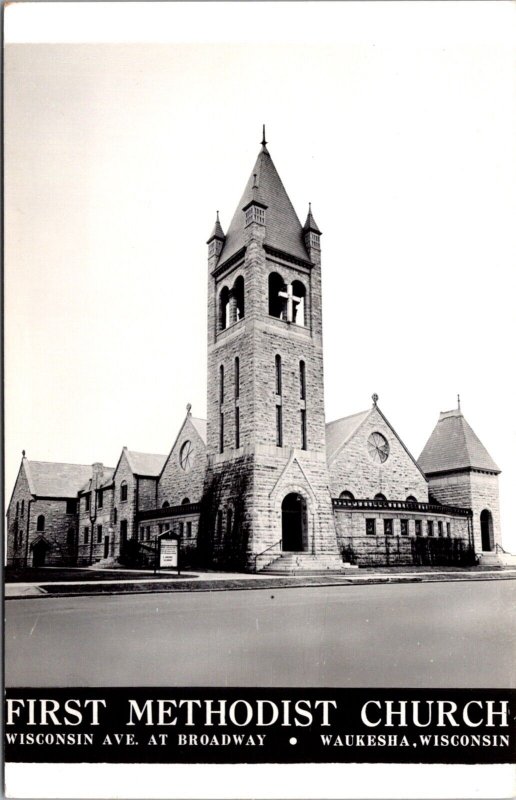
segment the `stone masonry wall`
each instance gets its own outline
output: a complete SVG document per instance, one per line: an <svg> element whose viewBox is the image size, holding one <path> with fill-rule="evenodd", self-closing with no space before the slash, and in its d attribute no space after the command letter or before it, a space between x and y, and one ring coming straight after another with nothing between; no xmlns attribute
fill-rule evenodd
<svg viewBox="0 0 516 800"><path fill-rule="evenodd" d="M393 431L385 422L378 410L373 408L369 416L336 458L329 466L330 478L330 488L332 497L338 498L342 491L349 490L357 499L374 498L377 493L383 494L387 500L405 500L410 495L414 496L418 502L428 502L428 484L418 467L410 457ZM372 461L368 453L367 441L371 433L378 431L388 440L390 450L388 459L382 464Z"/></svg>
<svg viewBox="0 0 516 800"><path fill-rule="evenodd" d="M158 486L158 508L162 507L164 502L168 502L170 506L180 505L186 497L192 504L201 500L206 468L206 446L189 417L188 416L183 426L164 467ZM191 441L194 455L192 468L188 471L183 470L180 463L180 457L181 449L186 441Z"/></svg>
<svg viewBox="0 0 516 800"><path fill-rule="evenodd" d="M86 511L86 500L85 495L81 495L79 503L79 516L77 546L77 563L84 565L97 562L104 558L105 550L105 537L108 536L108 557L112 557L114 545L114 531L113 510L114 506L113 487L102 489L102 509L98 505L98 499L95 492L90 493L90 509ZM85 531L87 527L88 535L86 542Z"/></svg>
<svg viewBox="0 0 516 800"><path fill-rule="evenodd" d="M452 473L448 475L438 475L429 477L429 492L442 503L462 507L471 508L473 512L473 530L475 549L476 553L482 553L480 515L482 510L486 509L492 512L494 539L495 543L502 544L501 536L498 487L498 476L493 474L475 471Z"/></svg>
<svg viewBox="0 0 516 800"><path fill-rule="evenodd" d="M22 564L27 554L28 525L30 522L31 506L30 502L32 497L25 472L24 466L22 462L17 478L7 513L7 531L6 554L7 564Z"/></svg>
<svg viewBox="0 0 516 800"><path fill-rule="evenodd" d="M32 565L32 554L30 546L39 536L43 536L50 546L45 556L45 565L61 565L70 563L74 555L74 548L69 546L67 535L69 528L76 529L76 514L66 514L66 500L54 499L37 499L31 505L31 509L29 525L29 544L27 565ZM37 520L40 515L44 516L45 520L44 531L37 531Z"/></svg>

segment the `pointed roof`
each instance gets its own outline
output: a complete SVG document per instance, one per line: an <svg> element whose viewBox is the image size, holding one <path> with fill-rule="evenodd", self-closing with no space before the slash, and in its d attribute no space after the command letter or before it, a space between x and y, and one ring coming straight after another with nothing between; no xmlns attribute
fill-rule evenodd
<svg viewBox="0 0 516 800"><path fill-rule="evenodd" d="M190 416L190 420L205 445L207 441L207 420Z"/></svg>
<svg viewBox="0 0 516 800"><path fill-rule="evenodd" d="M321 234L321 232L313 216L311 208L311 203L309 203L309 208L306 220L303 229L305 232L312 231L316 233Z"/></svg>
<svg viewBox="0 0 516 800"><path fill-rule="evenodd" d="M499 474L500 470L464 417L459 409L449 411L440 413L439 419L418 460L420 466L426 474L473 469L485 470Z"/></svg>
<svg viewBox="0 0 516 800"><path fill-rule="evenodd" d="M219 260L220 264L232 257L245 245L245 215L242 209L254 201L267 206L265 244L306 261L310 261L303 240L303 229L264 142L262 148L258 156L227 232L224 246ZM253 189L256 180L257 189Z"/></svg>
<svg viewBox="0 0 516 800"><path fill-rule="evenodd" d="M167 458L167 455L150 454L126 450L126 455L133 474L148 477L158 477L162 469Z"/></svg>
<svg viewBox="0 0 516 800"><path fill-rule="evenodd" d="M216 220L212 232L207 241L208 245L213 239L217 238L223 241L225 237L219 218L219 211L217 211L216 216Z"/></svg>
<svg viewBox="0 0 516 800"><path fill-rule="evenodd" d="M92 465L82 465L53 462L34 461L24 458L23 461L31 494L41 497L70 498L75 498L82 487L92 475Z"/></svg>
<svg viewBox="0 0 516 800"><path fill-rule="evenodd" d="M369 416L371 409L370 409L330 422L326 424L326 444L327 458L328 462L332 461L335 456L358 428L365 420Z"/></svg>

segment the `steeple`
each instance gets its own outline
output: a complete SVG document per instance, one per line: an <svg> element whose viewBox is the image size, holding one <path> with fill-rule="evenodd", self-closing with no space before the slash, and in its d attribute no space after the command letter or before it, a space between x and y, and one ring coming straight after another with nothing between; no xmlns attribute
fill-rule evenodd
<svg viewBox="0 0 516 800"><path fill-rule="evenodd" d="M209 249L208 254L209 258L213 256L218 256L222 249L226 238L219 220L219 211L217 211L214 227L207 242Z"/></svg>
<svg viewBox="0 0 516 800"><path fill-rule="evenodd" d="M437 423L418 460L419 465L427 475L449 472L465 471L473 469L498 474L500 470L486 449L464 417L459 407L449 411L441 412Z"/></svg>
<svg viewBox="0 0 516 800"><path fill-rule="evenodd" d="M307 262L309 258L304 242L303 229L267 148L264 125L262 135L261 148L227 232L219 263L224 263L247 245L246 227L253 221L265 226L264 245ZM263 209L264 214L247 214L253 205Z"/></svg>
<svg viewBox="0 0 516 800"><path fill-rule="evenodd" d="M316 223L312 213L311 204L309 202L309 208L306 220L303 229L305 245L312 261L315 261L319 254L320 248L320 240L321 232Z"/></svg>

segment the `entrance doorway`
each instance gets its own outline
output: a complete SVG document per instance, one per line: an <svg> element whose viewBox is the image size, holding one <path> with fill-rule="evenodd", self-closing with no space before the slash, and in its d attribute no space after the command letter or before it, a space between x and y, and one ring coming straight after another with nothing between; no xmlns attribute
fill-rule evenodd
<svg viewBox="0 0 516 800"><path fill-rule="evenodd" d="M305 500L300 494L294 493L289 493L284 499L282 505L282 550L291 552L294 551L302 551L307 549L307 537L306 504Z"/></svg>
<svg viewBox="0 0 516 800"><path fill-rule="evenodd" d="M45 559L47 550L47 546L44 541L40 540L34 546L32 550L32 567L41 567L45 565Z"/></svg>
<svg viewBox="0 0 516 800"><path fill-rule="evenodd" d="M480 517L481 531L481 541L482 551L492 551L494 548L493 526L492 515L490 511L485 508L481 513Z"/></svg>

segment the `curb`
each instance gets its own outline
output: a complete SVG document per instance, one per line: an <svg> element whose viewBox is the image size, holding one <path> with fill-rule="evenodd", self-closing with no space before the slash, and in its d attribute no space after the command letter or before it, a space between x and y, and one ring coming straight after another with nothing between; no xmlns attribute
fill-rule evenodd
<svg viewBox="0 0 516 800"><path fill-rule="evenodd" d="M275 586L273 577L270 583L262 579L255 583L247 578L247 585L232 586L224 583L224 581L210 582L210 587L202 585L209 582L203 581L193 587L181 589L176 585L157 584L149 583L148 589L118 591L114 588L113 590L97 591L58 592L52 593L47 590L41 590L45 593L34 595L25 594L4 596L4 601L13 600L80 597L89 596L93 597L98 596L103 597L121 595L162 594L171 594L176 593L183 594L228 591L271 590L284 590L299 588L319 588L326 587L330 588L374 585L428 583L457 583L485 581L516 580L516 574L484 575L480 574L474 575L469 574L458 577L451 577L442 572L433 577L416 575L402 578L394 575L377 576L358 578L343 578L334 582L321 581L314 583L293 582L289 585ZM154 588L158 586L165 588Z"/></svg>

